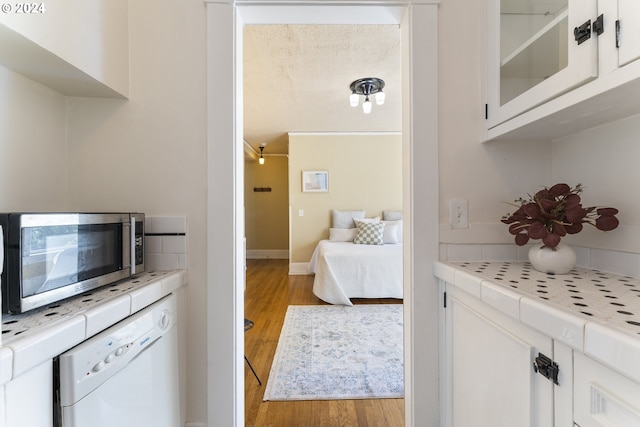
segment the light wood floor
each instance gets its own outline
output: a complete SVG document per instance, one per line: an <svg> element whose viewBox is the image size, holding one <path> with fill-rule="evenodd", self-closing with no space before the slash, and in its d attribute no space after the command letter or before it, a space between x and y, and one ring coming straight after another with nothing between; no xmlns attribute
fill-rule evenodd
<svg viewBox="0 0 640 427"><path fill-rule="evenodd" d="M404 399L379 399L278 402L262 402L264 391L288 305L319 305L326 304L312 294L313 276L288 276L288 260L247 260L247 282L245 298L245 316L255 322L254 328L245 333L245 353L262 381L261 387L245 363L245 426L251 427L404 427ZM353 300L354 304L373 303L400 303L401 301L390 299L364 300Z"/></svg>

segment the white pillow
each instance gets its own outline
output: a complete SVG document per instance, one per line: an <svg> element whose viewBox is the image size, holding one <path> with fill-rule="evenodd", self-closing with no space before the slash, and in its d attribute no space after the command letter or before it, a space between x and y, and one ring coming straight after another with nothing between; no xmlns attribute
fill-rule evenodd
<svg viewBox="0 0 640 427"><path fill-rule="evenodd" d="M330 234L329 239L330 241L345 242L353 242L356 236L357 232L357 228L342 229L338 228L330 228Z"/></svg>
<svg viewBox="0 0 640 427"><path fill-rule="evenodd" d="M397 243L402 243L403 241L403 222L400 218L400 220L392 220L394 221L382 220L381 222L385 223L387 228L388 227L392 225L394 225L397 227L394 227L396 233L396 237Z"/></svg>
<svg viewBox="0 0 640 427"><path fill-rule="evenodd" d="M384 230L383 239L385 244L397 244L401 242L398 239L397 231L399 226L396 223L383 221L381 222L385 225Z"/></svg>
<svg viewBox="0 0 640 427"><path fill-rule="evenodd" d="M353 220L357 226L361 223L379 223L380 221L380 217L375 217L371 218L353 218Z"/></svg>
<svg viewBox="0 0 640 427"><path fill-rule="evenodd" d="M332 227L335 228L345 229L356 228L356 225L353 218L365 218L365 211L363 210L346 211L340 210L332 210Z"/></svg>
<svg viewBox="0 0 640 427"><path fill-rule="evenodd" d="M357 234L353 242L354 244L377 245L384 245L384 238L383 240L385 224L378 222L359 222Z"/></svg>
<svg viewBox="0 0 640 427"><path fill-rule="evenodd" d="M402 216L402 211L383 210L382 215L383 213L382 219L385 220L399 220L403 219Z"/></svg>

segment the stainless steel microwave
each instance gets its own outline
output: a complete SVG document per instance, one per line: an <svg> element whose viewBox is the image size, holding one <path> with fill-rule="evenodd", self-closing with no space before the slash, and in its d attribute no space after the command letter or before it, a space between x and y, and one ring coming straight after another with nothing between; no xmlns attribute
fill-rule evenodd
<svg viewBox="0 0 640 427"><path fill-rule="evenodd" d="M2 312L7 313L20 313L53 303L127 278L144 271L144 214L137 213L0 213L0 225L3 229L4 262L0 281L2 289Z"/></svg>

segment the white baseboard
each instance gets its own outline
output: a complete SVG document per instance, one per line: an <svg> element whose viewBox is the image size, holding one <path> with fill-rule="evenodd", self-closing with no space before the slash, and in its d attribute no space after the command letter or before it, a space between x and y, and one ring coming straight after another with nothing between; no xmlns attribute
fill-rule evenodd
<svg viewBox="0 0 640 427"><path fill-rule="evenodd" d="M208 426L204 423L185 423L184 427L206 427Z"/></svg>
<svg viewBox="0 0 640 427"><path fill-rule="evenodd" d="M304 262L302 263L289 263L289 275L306 275L310 274L308 271L308 262Z"/></svg>
<svg viewBox="0 0 640 427"><path fill-rule="evenodd" d="M287 249L278 250L260 249L253 249L249 250L246 250L246 259L289 259L289 250Z"/></svg>

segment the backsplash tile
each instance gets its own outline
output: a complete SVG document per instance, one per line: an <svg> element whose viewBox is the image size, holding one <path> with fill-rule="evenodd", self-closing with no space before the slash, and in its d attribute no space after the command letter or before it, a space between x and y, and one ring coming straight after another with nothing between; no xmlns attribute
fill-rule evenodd
<svg viewBox="0 0 640 427"><path fill-rule="evenodd" d="M482 245L482 254L483 260L500 261L508 261L512 260L517 259L517 254L516 250L517 246L510 244L496 244L492 245Z"/></svg>
<svg viewBox="0 0 640 427"><path fill-rule="evenodd" d="M146 233L161 234L166 234L170 233L177 234L186 234L186 216L151 216L147 215L145 218L146 226Z"/></svg>
<svg viewBox="0 0 640 427"><path fill-rule="evenodd" d="M182 254L186 253L186 236L162 236L162 252L165 253L178 254Z"/></svg>
<svg viewBox="0 0 640 427"><path fill-rule="evenodd" d="M446 261L455 261L478 260L482 260L482 245L477 245L469 244L471 245L459 244L448 244L444 246L446 248L445 252L447 257Z"/></svg>
<svg viewBox="0 0 640 427"><path fill-rule="evenodd" d="M441 261L457 262L496 261L527 261L530 245L520 247L515 245L495 244L451 244L441 243L440 250ZM640 254L575 246L571 245L577 254L577 266L627 276L640 278Z"/></svg>
<svg viewBox="0 0 640 427"><path fill-rule="evenodd" d="M186 216L159 216L147 215L145 218L146 223L145 238L145 257L146 269L149 271L156 271L182 269L187 269L188 265L187 248L187 238L186 233L187 227Z"/></svg>
<svg viewBox="0 0 640 427"><path fill-rule="evenodd" d="M152 253L162 253L162 236L154 236L146 235L145 238L145 249L147 254Z"/></svg>
<svg viewBox="0 0 640 427"><path fill-rule="evenodd" d="M591 249L591 258L590 267L600 270L615 272L622 275L636 277L640 277L640 255L636 254L621 252L616 252L598 249Z"/></svg>
<svg viewBox="0 0 640 427"><path fill-rule="evenodd" d="M181 269L187 269L186 260L186 255L171 254L155 253L147 254L146 262L148 266L147 269L149 271L163 271Z"/></svg>
<svg viewBox="0 0 640 427"><path fill-rule="evenodd" d="M591 265L591 251L589 248L572 246L576 254L577 261L577 265L580 266L584 266L586 267Z"/></svg>

